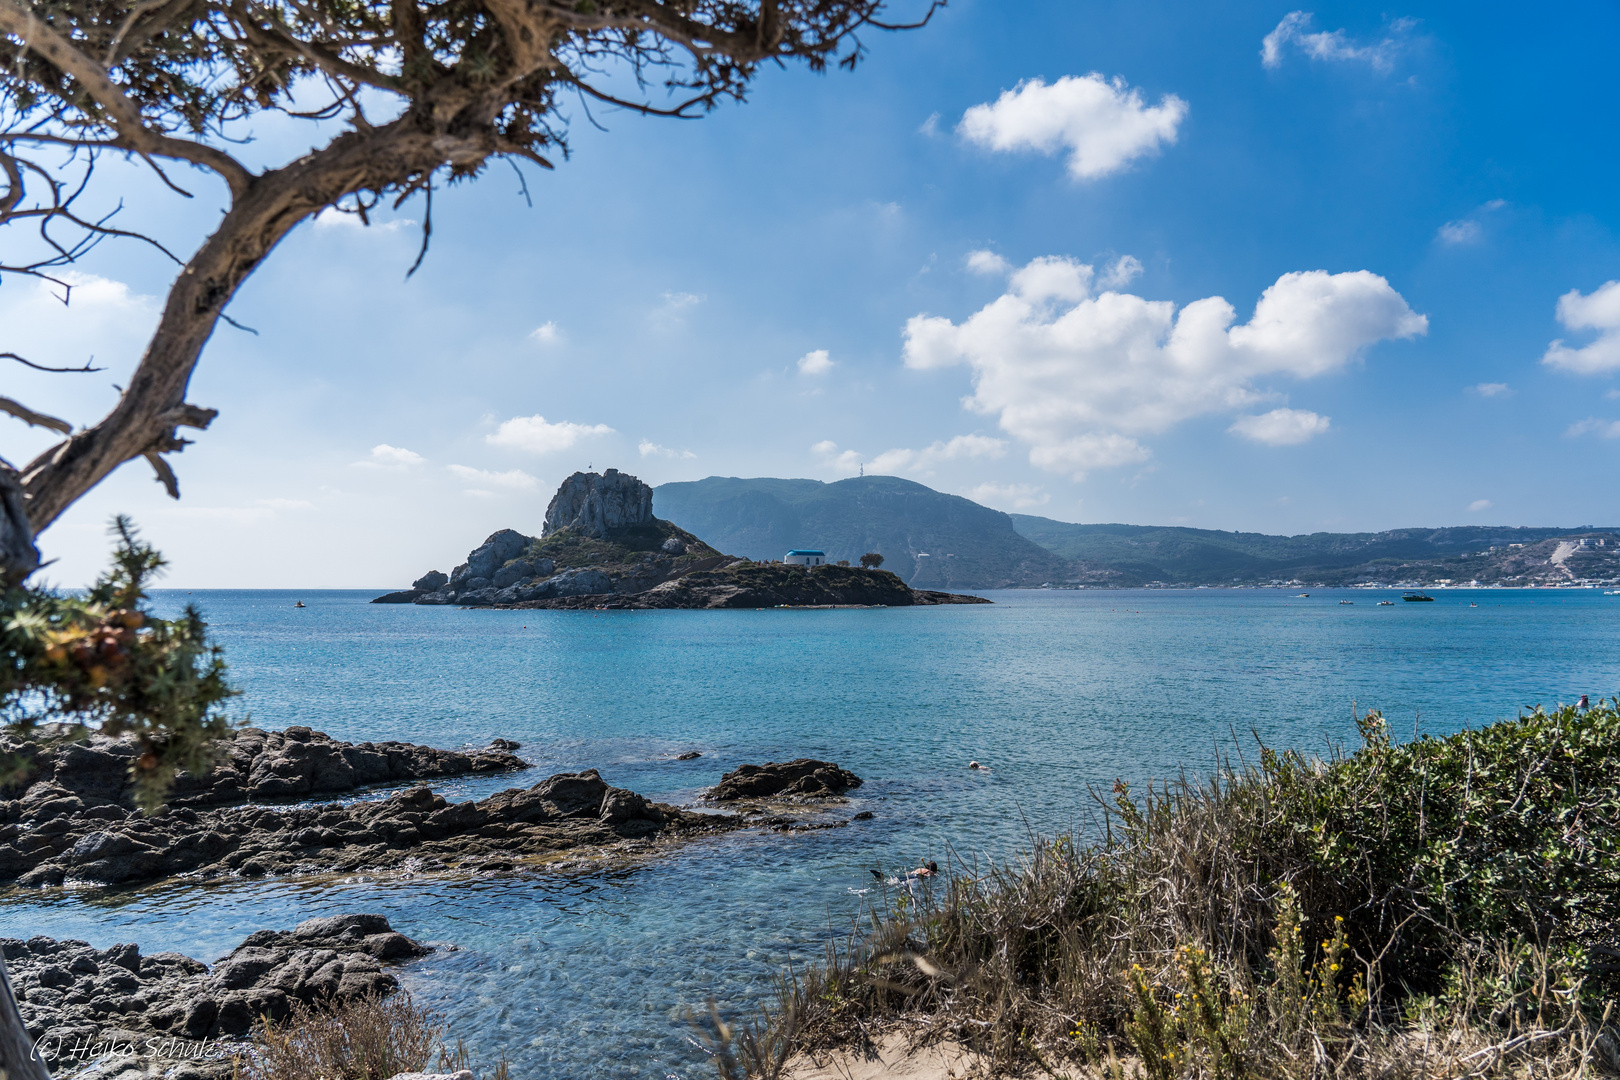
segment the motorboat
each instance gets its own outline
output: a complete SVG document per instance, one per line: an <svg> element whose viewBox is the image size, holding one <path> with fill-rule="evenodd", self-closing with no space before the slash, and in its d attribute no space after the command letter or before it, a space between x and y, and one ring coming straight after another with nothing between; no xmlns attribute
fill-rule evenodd
<svg viewBox="0 0 1620 1080"><path fill-rule="evenodd" d="M1377 606L1394 606L1394 602L1389 600L1382 600L1384 601L1379 601Z"/></svg>
<svg viewBox="0 0 1620 1080"><path fill-rule="evenodd" d="M1433 597L1421 592L1408 592L1403 594L1402 601L1411 602L1434 602Z"/></svg>

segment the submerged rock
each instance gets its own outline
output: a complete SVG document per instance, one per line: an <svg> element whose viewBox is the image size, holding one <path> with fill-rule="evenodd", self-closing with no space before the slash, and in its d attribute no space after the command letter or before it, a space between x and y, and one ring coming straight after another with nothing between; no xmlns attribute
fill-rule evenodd
<svg viewBox="0 0 1620 1080"><path fill-rule="evenodd" d="M860 786L863 781L854 774L830 762L808 759L798 759L785 763L767 763L762 766L745 764L726 774L710 793L710 798L719 801L797 795L812 797L829 797Z"/></svg>
<svg viewBox="0 0 1620 1080"><path fill-rule="evenodd" d="M171 951L143 956L137 944L119 944L100 951L81 941L48 938L0 939L0 950L10 974L24 1025L51 1065L65 1069L73 1047L103 1041L127 1047L132 1066L161 1063L158 1074L204 1077L232 1075L229 1057L197 1060L197 1045L204 1041L248 1037L263 1016L284 1019L294 1002L340 1001L392 992L398 983L383 965L428 954L431 949L395 931L381 914L355 914L306 920L290 932L258 931L212 966Z"/></svg>

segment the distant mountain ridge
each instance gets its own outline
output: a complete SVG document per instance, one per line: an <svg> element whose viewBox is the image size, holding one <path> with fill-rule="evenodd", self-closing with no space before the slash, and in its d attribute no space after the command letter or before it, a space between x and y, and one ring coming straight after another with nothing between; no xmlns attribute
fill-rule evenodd
<svg viewBox="0 0 1620 1080"><path fill-rule="evenodd" d="M1223 585L1292 582L1320 585L1345 585L1370 582L1428 585L1447 581L1518 585L1620 579L1620 529L1471 526L1399 529L1376 533L1319 533L1285 536L1164 526L1068 523L1030 515L1006 514L898 477L872 476L827 483L806 479L711 477L699 481L664 484L653 491L655 512L728 552L771 561L798 547L821 548L834 561L876 551L886 556L885 566L917 589L979 589L1049 585L1128 586L1147 584Z"/></svg>
<svg viewBox="0 0 1620 1080"><path fill-rule="evenodd" d="M1059 555L1108 568L1142 583L1225 585L1296 581L1327 585L1478 580L1486 584L1542 584L1620 574L1620 545L1613 530L1591 528L1476 526L1398 529L1375 533L1319 533L1283 536L1174 527L1068 523L1027 515L1010 515L1018 532Z"/></svg>
<svg viewBox="0 0 1620 1080"><path fill-rule="evenodd" d="M807 479L711 477L700 481L667 483L654 489L654 512L725 551L759 560L780 560L789 549L809 547L824 550L830 560L857 562L863 553L877 551L885 557L884 565L916 589L997 588L1062 583L1086 576L1086 569L1018 534L1009 515L902 478L873 476L828 483Z"/></svg>

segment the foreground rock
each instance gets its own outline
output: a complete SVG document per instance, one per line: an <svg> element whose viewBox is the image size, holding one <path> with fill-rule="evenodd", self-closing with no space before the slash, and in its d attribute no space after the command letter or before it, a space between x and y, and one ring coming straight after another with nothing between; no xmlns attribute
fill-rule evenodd
<svg viewBox="0 0 1620 1080"><path fill-rule="evenodd" d="M360 914L306 920L290 932L260 931L212 966L173 952L142 956L137 944L120 944L100 951L81 941L0 939L25 1026L56 1073L94 1059L103 1062L102 1075L147 1075L151 1064L160 1063L174 1079L231 1074L228 1054L214 1042L247 1037L262 1015L279 1020L288 1015L293 1002L341 1001L393 991L398 982L383 965L428 954L430 948L394 931L382 915Z"/></svg>
<svg viewBox="0 0 1620 1080"><path fill-rule="evenodd" d="M283 808L251 806L202 811L175 807L152 817L108 805L86 810L77 800L37 784L24 798L5 805L8 823L0 828L0 880L27 886L59 885L66 881L129 885L188 873L203 877L372 872L428 872L450 870L511 870L518 860L573 851L633 850L663 839L726 831L744 824L737 818L691 813L606 784L595 770L556 775L526 790L510 789L480 801L452 803L421 786L378 800Z"/></svg>
<svg viewBox="0 0 1620 1080"><path fill-rule="evenodd" d="M767 763L762 766L745 764L726 774L711 791L709 797L717 801L724 801L794 795L823 798L837 795L862 785L862 779L833 763L811 759L797 759L786 763Z"/></svg>
<svg viewBox="0 0 1620 1080"><path fill-rule="evenodd" d="M479 751L451 751L399 742L349 744L303 726L293 726L280 733L245 727L217 745L218 764L205 775L180 774L170 794L170 806L202 807L345 793L367 786L520 770L532 767L512 752L519 745L502 739ZM0 795L31 804L62 799L61 808L72 814L104 807L135 808L134 791L129 774L131 761L138 752L133 738L115 739L94 733L77 741L0 737L0 759L20 761L24 766L14 783L0 790ZM18 822L21 808L0 802L0 825Z"/></svg>
<svg viewBox="0 0 1620 1080"><path fill-rule="evenodd" d="M492 535L449 575L434 570L417 579L412 588L377 597L373 602L508 608L755 608L785 606L907 606L948 603L989 603L983 598L912 589L892 573L834 566L807 568L751 562L726 556L675 525L652 515L652 489L636 478L609 468L604 474L576 473L563 482L548 508L540 539L507 529Z"/></svg>

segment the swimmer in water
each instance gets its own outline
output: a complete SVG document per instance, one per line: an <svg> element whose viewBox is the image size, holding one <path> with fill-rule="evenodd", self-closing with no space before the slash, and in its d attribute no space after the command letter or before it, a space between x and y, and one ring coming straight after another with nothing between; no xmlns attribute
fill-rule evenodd
<svg viewBox="0 0 1620 1080"><path fill-rule="evenodd" d="M970 770L981 771L991 771L988 767L982 765L975 760L969 762L968 767Z"/></svg>

